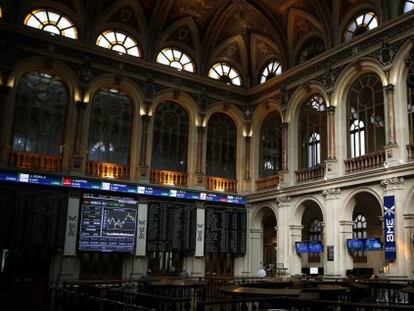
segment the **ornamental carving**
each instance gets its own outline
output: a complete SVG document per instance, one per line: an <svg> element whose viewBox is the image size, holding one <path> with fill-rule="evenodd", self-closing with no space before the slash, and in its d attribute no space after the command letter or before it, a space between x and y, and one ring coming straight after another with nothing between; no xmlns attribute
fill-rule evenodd
<svg viewBox="0 0 414 311"><path fill-rule="evenodd" d="M338 199L340 198L341 190L340 188L332 188L330 189L326 189L322 191L322 195L324 196L326 200L331 200Z"/></svg>
<svg viewBox="0 0 414 311"><path fill-rule="evenodd" d="M281 196L283 197L278 197L276 198L276 202L279 207L289 206L289 205L291 201L291 197L287 196Z"/></svg>
<svg viewBox="0 0 414 311"><path fill-rule="evenodd" d="M384 191L400 190L404 188L404 178L402 177L392 177L394 178L385 179L380 182L382 187L383 187Z"/></svg>

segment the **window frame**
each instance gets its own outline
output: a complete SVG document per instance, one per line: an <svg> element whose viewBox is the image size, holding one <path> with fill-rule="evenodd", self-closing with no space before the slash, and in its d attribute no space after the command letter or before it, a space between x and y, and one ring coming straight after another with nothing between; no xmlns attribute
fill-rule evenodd
<svg viewBox="0 0 414 311"><path fill-rule="evenodd" d="M209 78L221 81L229 85L240 86L238 87L243 86L243 84L240 73L239 72L236 68L229 63L222 61L220 61L211 66L209 70L208 75ZM221 68L218 72L217 68Z"/></svg>
<svg viewBox="0 0 414 311"><path fill-rule="evenodd" d="M273 59L266 64L261 72L260 79L260 84L264 83L270 79L275 77L281 75L283 71L283 68L280 62L276 59ZM266 75L265 73L266 70Z"/></svg>
<svg viewBox="0 0 414 311"><path fill-rule="evenodd" d="M344 42L348 42L352 40L356 37L362 34L361 31L366 32L370 31L380 26L380 21L377 15L374 11L365 10L354 15L346 25L342 35ZM366 19L367 16L371 16L371 18L367 20Z"/></svg>
<svg viewBox="0 0 414 311"><path fill-rule="evenodd" d="M160 64L164 65L177 70L179 71L183 71L191 73L195 73L196 71L196 67L193 59L189 55L188 53L178 48L174 47L166 47L161 50L158 53L156 57L156 62ZM172 63L176 63L180 64L181 68L176 67L172 65ZM188 59L188 61L184 63L180 62L183 58L183 57ZM192 69L191 70L184 68L189 65L191 65ZM166 62L162 61L161 56L165 58ZM171 54L172 58L168 55L171 51Z"/></svg>
<svg viewBox="0 0 414 311"><path fill-rule="evenodd" d="M122 31L113 29L109 29L99 34L95 43L98 46L116 52L121 55L127 55L135 57L141 57L141 51L136 39L131 36L127 33ZM125 47L125 44L128 39L134 44L129 47ZM119 51L113 48L116 46L120 46L126 50L124 51ZM124 36L123 41L119 38L118 40L118 36ZM101 42L106 42L107 46L99 43ZM111 41L112 33L115 41ZM130 51L136 50L136 55Z"/></svg>

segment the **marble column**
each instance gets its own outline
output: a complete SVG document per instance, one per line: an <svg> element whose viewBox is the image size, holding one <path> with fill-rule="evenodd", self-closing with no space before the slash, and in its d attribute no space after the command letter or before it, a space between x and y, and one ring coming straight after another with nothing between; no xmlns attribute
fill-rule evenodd
<svg viewBox="0 0 414 311"><path fill-rule="evenodd" d="M149 115L148 115L143 115L142 118L142 135L141 139L140 158L140 172L139 176L141 177L148 178L148 174L147 153L148 132L149 123L151 118Z"/></svg>

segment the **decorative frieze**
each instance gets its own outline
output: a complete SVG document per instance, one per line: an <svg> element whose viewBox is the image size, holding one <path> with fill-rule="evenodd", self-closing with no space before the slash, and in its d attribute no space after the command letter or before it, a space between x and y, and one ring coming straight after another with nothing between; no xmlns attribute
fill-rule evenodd
<svg viewBox="0 0 414 311"><path fill-rule="evenodd" d="M395 177L391 178L385 179L380 182L382 187L383 187L384 191L401 190L404 188L404 178L402 177Z"/></svg>
<svg viewBox="0 0 414 311"><path fill-rule="evenodd" d="M338 199L340 198L341 190L340 188L329 188L331 189L326 189L322 191L322 194L326 200L333 200Z"/></svg>

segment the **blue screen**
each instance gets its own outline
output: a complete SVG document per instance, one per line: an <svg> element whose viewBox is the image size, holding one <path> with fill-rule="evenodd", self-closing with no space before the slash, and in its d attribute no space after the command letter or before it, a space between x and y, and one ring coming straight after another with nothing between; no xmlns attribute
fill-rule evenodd
<svg viewBox="0 0 414 311"><path fill-rule="evenodd" d="M348 250L353 251L364 250L366 247L366 239L348 239L347 242L347 246Z"/></svg>
<svg viewBox="0 0 414 311"><path fill-rule="evenodd" d="M366 250L382 250L382 246L381 242L379 238L371 238L366 240Z"/></svg>
<svg viewBox="0 0 414 311"><path fill-rule="evenodd" d="M322 253L323 251L323 246L321 242L309 242L309 252L312 253Z"/></svg>
<svg viewBox="0 0 414 311"><path fill-rule="evenodd" d="M307 253L309 252L309 247L308 242L295 242L296 251L298 254Z"/></svg>

